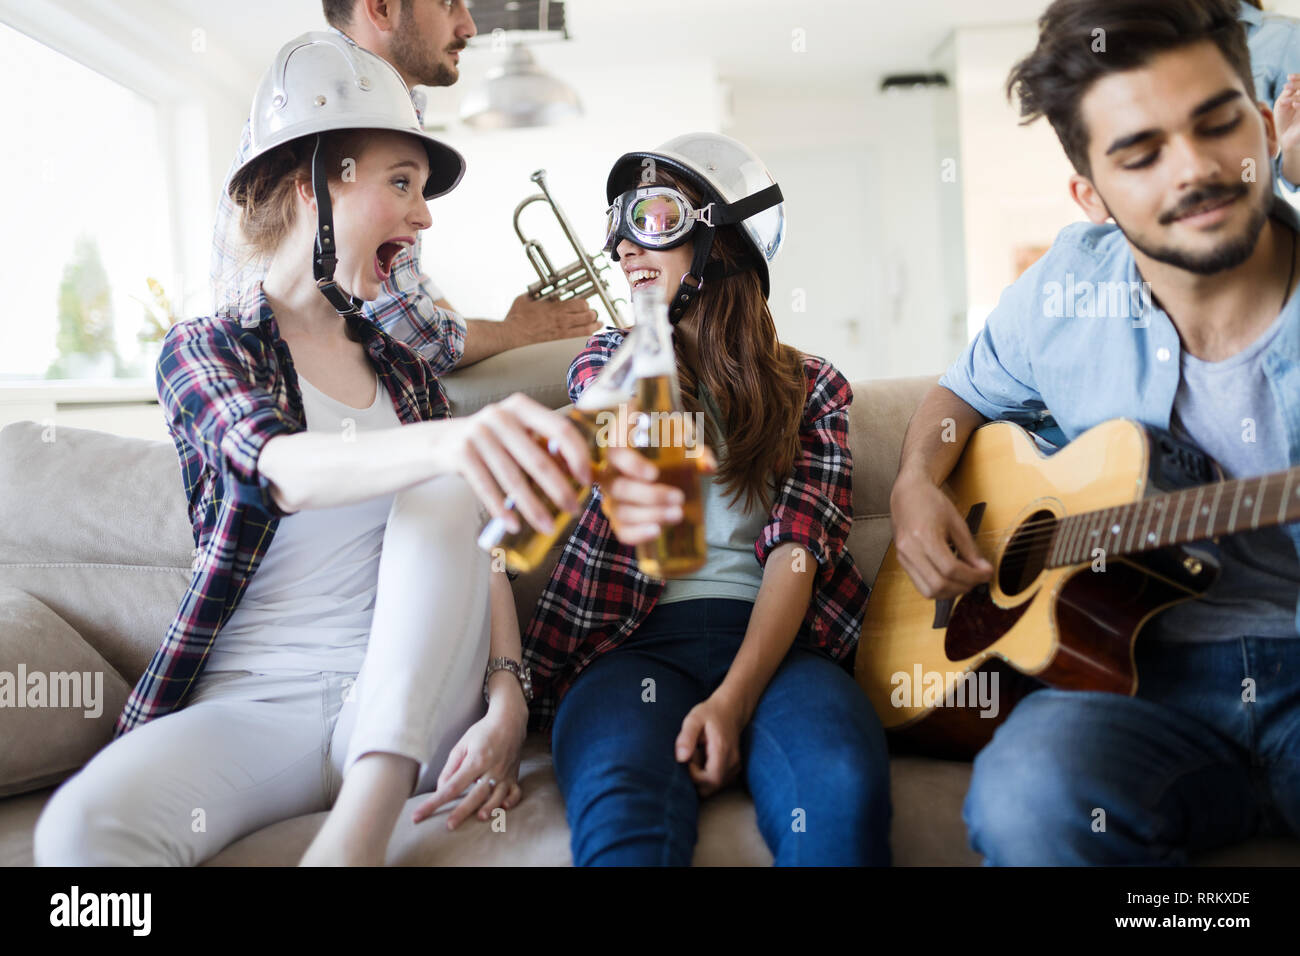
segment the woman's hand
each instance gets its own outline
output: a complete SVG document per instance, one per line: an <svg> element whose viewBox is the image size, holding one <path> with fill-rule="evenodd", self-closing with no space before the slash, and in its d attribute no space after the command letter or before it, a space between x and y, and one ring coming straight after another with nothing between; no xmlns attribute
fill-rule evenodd
<svg viewBox="0 0 1300 956"><path fill-rule="evenodd" d="M739 703L716 692L711 696L695 706L685 717L675 745L676 758L679 763L689 761L688 771L701 797L706 797L724 788L737 776L740 768L740 736L748 719Z"/></svg>
<svg viewBox="0 0 1300 956"><path fill-rule="evenodd" d="M664 525L672 526L682 520L684 495L680 489L666 484L657 484L658 470L650 461L632 447L610 447L607 452L602 484L601 509L610 522L612 532L624 545L634 545L657 539ZM696 461L701 474L714 474L717 466L715 455L707 446L700 444L701 455Z"/></svg>
<svg viewBox="0 0 1300 956"><path fill-rule="evenodd" d="M493 517L504 517L511 530L519 530L519 518L505 508L505 496L512 498L523 517L537 530L550 531L553 523L549 511L526 476L531 476L537 487L558 506L567 511L576 511L579 504L573 481L589 485L593 479L589 450L579 431L566 418L519 392L502 401L487 406L466 419L455 419L454 467L463 475ZM574 477L570 477L543 449L550 440Z"/></svg>
<svg viewBox="0 0 1300 956"><path fill-rule="evenodd" d="M522 790L518 782L520 751L527 732L528 710L516 688L517 705L500 705L500 698L495 698L486 716L470 727L452 750L440 775L434 793L414 811L413 822L418 823L433 815L439 808L464 793L464 798L447 819L448 830L453 830L472 814L477 813L480 820L487 820L495 809L510 810L522 800Z"/></svg>

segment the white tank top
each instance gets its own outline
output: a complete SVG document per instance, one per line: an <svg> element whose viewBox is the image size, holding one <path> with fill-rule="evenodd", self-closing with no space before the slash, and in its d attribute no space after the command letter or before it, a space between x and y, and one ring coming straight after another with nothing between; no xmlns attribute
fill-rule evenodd
<svg viewBox="0 0 1300 956"><path fill-rule="evenodd" d="M235 611L219 632L210 651L206 669L212 671L247 670L256 673L297 674L327 671L357 673L364 658L373 614L382 541L394 495L388 494L347 506L305 510L280 519L270 545ZM299 374L307 430L313 433L337 434L342 442L355 432L397 427L401 425L388 391L378 381L374 402L366 409L352 408L322 393Z"/></svg>

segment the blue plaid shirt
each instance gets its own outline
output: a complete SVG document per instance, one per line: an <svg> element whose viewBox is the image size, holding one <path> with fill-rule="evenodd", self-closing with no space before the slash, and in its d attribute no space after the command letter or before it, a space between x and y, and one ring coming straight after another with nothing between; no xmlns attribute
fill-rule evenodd
<svg viewBox="0 0 1300 956"><path fill-rule="evenodd" d="M113 733L115 737L182 706L198 679L221 627L234 611L268 549L283 511L273 502L267 480L257 471L260 452L273 437L305 431L305 416L293 362L259 283L248 308L241 315L194 319L178 323L166 335L157 367L157 393L178 452L196 546L191 581L162 643L130 695ZM419 354L359 317L348 319L363 345L403 424L449 417L449 404L430 366Z"/></svg>

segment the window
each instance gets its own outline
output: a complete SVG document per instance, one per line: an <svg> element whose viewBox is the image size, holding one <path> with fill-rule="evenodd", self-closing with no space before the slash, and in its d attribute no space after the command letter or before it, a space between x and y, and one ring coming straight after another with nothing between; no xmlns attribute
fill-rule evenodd
<svg viewBox="0 0 1300 956"><path fill-rule="evenodd" d="M44 379L152 379L157 343L150 341L151 278L169 290L174 274L171 224L158 105L0 23L0 54L5 148L0 153L0 183L4 184L4 224L0 234L0 385Z"/></svg>

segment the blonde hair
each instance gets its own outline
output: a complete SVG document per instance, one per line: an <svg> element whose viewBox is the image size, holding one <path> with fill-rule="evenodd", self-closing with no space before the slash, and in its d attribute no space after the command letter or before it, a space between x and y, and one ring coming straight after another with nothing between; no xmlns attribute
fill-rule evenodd
<svg viewBox="0 0 1300 956"><path fill-rule="evenodd" d="M232 192L232 199L240 209L240 228L250 247L250 258L267 257L273 254L293 226L296 214L296 193L299 183L311 181L311 167L316 138L308 136L287 143L258 158L248 173ZM356 159L362 144L362 131L343 131L324 134L326 165L331 183L341 182L344 158Z"/></svg>

